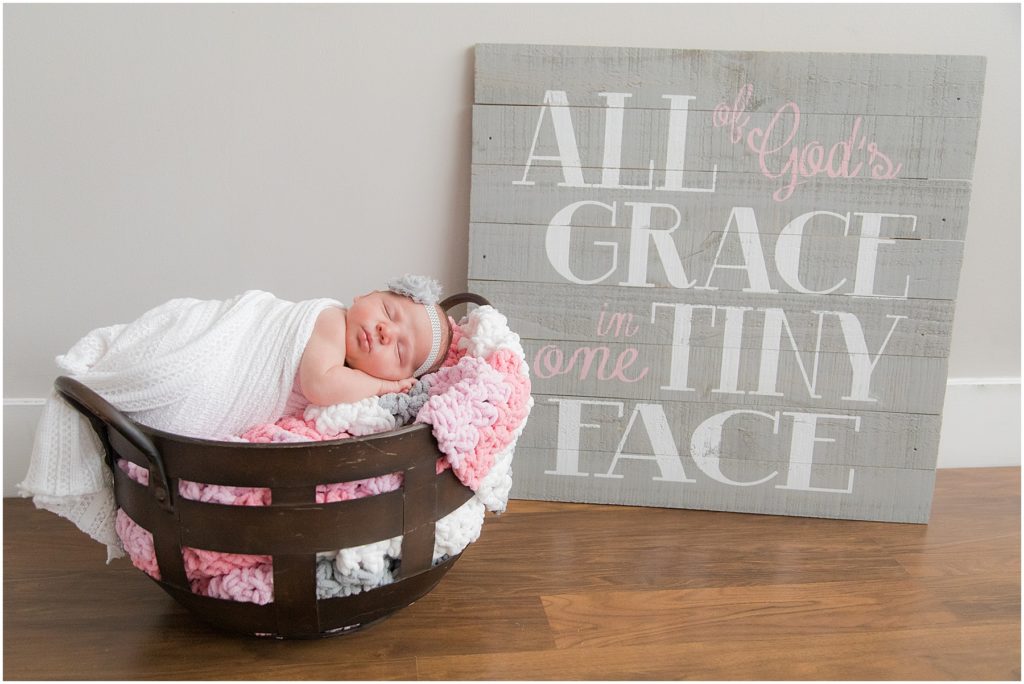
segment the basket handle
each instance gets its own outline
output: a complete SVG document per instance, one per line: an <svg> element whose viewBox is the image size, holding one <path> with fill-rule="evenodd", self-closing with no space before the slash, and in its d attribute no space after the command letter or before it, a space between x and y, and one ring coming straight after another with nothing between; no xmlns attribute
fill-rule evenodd
<svg viewBox="0 0 1024 684"><path fill-rule="evenodd" d="M490 306L491 303L479 295L471 292L461 292L450 297L441 302L441 308L449 312L453 307L470 302L479 306Z"/></svg>
<svg viewBox="0 0 1024 684"><path fill-rule="evenodd" d="M94 391L82 383L68 376L59 376L55 382L56 391L74 408L88 419L108 452L108 466L112 469L116 467L113 457L113 453L99 423L103 423L118 432L148 460L153 494L161 508L173 512L172 493L161 456L152 441L122 412Z"/></svg>

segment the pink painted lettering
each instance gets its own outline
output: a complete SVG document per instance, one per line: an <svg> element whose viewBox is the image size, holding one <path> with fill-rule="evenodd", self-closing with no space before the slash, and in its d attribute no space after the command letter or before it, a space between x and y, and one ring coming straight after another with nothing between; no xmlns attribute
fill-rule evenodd
<svg viewBox="0 0 1024 684"><path fill-rule="evenodd" d="M546 379L560 375L574 374L578 380L588 379L596 357L600 352L601 360L596 371L596 379L602 381L614 380L625 383L636 383L648 374L650 367L644 367L640 373L634 377L627 377L626 372L637 359L638 353L636 348L625 348L615 359L614 367L608 372L607 365L611 356L611 350L606 346L591 347L579 346L567 361L559 345L549 344L539 348L534 358L533 371L539 378ZM576 369L577 359L581 359L580 367Z"/></svg>
<svg viewBox="0 0 1024 684"><path fill-rule="evenodd" d="M785 201L793 195L797 187L823 172L831 178L857 178L866 162L860 160L851 168L855 155L867 153L871 179L886 180L896 178L903 164L894 164L889 156L880 151L875 141L869 141L862 135L858 137L863 117L858 116L854 119L849 136L832 144L827 153L825 143L815 140L800 145L797 141L800 125L800 108L794 101L788 101L776 110L766 128L751 128L746 134L745 147L757 156L759 168L764 176L774 179L784 179L785 183L771 195L778 202ZM728 126L730 141L737 145L744 139L744 128L751 117L745 110L753 96L753 85L748 83L741 88L732 105L722 102L713 109L712 124L717 128ZM784 137L784 141L771 147L768 142L775 137Z"/></svg>
<svg viewBox="0 0 1024 684"><path fill-rule="evenodd" d="M614 332L613 337L619 337L624 334L627 337L633 337L639 330L639 324L633 325L633 314L626 312L612 312L606 323L606 316L609 312L602 310L599 316L596 333L600 337L607 336L614 326ZM602 307L604 310L607 306L606 302Z"/></svg>
<svg viewBox="0 0 1024 684"><path fill-rule="evenodd" d="M730 128L730 140L734 143L739 143L743 137L743 130L750 116L744 111L752 96L753 86L747 83L739 92L731 109L724 103L720 103L713 111L713 121L716 128L728 124Z"/></svg>

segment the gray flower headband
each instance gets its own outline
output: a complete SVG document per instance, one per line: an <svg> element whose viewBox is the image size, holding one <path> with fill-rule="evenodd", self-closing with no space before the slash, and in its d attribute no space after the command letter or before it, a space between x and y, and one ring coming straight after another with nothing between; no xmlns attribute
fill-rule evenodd
<svg viewBox="0 0 1024 684"><path fill-rule="evenodd" d="M436 306L440 300L442 292L442 286L438 281L427 276L405 274L403 277L389 281L385 286L391 291L410 298L414 301L425 306L430 322L432 331L432 343L431 350L423 364L413 373L414 377L419 377L435 363L440 353L441 343L441 323Z"/></svg>

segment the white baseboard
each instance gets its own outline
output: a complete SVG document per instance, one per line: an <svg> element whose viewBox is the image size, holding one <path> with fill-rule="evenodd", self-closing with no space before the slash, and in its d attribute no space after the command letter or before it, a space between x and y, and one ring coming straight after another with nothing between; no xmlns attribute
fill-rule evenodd
<svg viewBox="0 0 1024 684"><path fill-rule="evenodd" d="M949 379L946 392L937 464L939 468L1021 466L1021 378ZM17 496L15 485L22 480L27 472L35 430L44 403L43 399L4 398L3 417L4 480L3 497Z"/></svg>
<svg viewBox="0 0 1024 684"><path fill-rule="evenodd" d="M937 465L940 468L1013 466L1021 466L1021 378L993 378L989 379L949 379L944 404Z"/></svg>
<svg viewBox="0 0 1024 684"><path fill-rule="evenodd" d="M5 399L3 410L3 497L17 496L16 484L22 481L27 473L36 426L41 414L44 400Z"/></svg>

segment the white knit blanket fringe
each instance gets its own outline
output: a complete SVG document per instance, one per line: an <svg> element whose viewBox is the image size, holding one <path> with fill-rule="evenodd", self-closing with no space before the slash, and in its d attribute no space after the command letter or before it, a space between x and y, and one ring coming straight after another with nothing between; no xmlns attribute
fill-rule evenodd
<svg viewBox="0 0 1024 684"><path fill-rule="evenodd" d="M134 322L95 329L55 360L63 373L81 381L134 420L154 428L186 436L225 439L257 424L274 422L284 413L301 357L319 313L328 306L344 306L337 300L324 298L293 303L259 290L251 290L227 300L174 299L147 312ZM69 519L85 533L108 547L108 561L124 555L114 527L116 512L111 474L104 464L101 445L88 420L51 390L37 428L28 476L17 486L22 497L32 496L35 505Z"/></svg>

